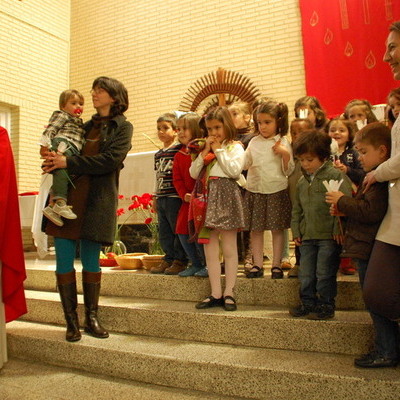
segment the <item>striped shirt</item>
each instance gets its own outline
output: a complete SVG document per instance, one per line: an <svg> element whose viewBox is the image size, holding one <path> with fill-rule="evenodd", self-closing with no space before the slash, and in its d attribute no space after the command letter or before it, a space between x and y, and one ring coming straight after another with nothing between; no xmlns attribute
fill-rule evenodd
<svg viewBox="0 0 400 400"><path fill-rule="evenodd" d="M64 111L58 110L53 113L50 119L47 127L43 133L40 142L40 144L46 147L51 147L52 140L57 137L61 137L66 139L70 142L80 151L82 149L84 141L84 136L85 132L83 128L83 123L82 119L78 117L74 117Z"/></svg>
<svg viewBox="0 0 400 400"><path fill-rule="evenodd" d="M173 184L173 177L172 173L173 169L173 163L175 154L181 149L182 145L181 144L177 144L166 149L161 149L155 153L154 160L154 168L156 172L156 184L155 195L158 197L170 196L173 197L179 197Z"/></svg>

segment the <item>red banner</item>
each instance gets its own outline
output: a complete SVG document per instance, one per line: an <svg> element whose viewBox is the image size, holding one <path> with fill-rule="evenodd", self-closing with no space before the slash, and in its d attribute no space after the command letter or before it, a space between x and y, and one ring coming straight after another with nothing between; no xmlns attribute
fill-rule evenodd
<svg viewBox="0 0 400 400"><path fill-rule="evenodd" d="M383 60L385 49L385 42L389 32L388 28L391 23L400 19L400 0L299 0L302 20L302 30L305 66L307 95L317 97L327 112L331 116L342 113L346 104L353 99L367 99L373 104L385 103L387 95L392 88L399 86L399 82L394 80L389 67Z"/></svg>

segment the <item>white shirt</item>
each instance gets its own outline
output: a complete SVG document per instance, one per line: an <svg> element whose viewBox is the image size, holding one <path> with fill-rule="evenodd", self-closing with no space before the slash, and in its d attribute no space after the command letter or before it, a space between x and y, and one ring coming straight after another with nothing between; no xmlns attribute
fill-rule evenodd
<svg viewBox="0 0 400 400"><path fill-rule="evenodd" d="M269 194L278 192L288 187L288 177L294 170L295 166L293 158L293 154L291 146L287 139L278 135L271 138L265 138L260 134L251 140L246 150L245 169L248 169L246 188L249 191L255 193ZM290 154L290 158L287 169L284 169L282 157L274 153L272 148L279 139L288 150Z"/></svg>
<svg viewBox="0 0 400 400"><path fill-rule="evenodd" d="M377 234L376 239L383 242L398 246L400 246L400 236L398 232L400 224L400 118L397 118L391 130L391 157L386 161L379 165L376 170L375 177L378 182L389 181L389 188L388 209Z"/></svg>
<svg viewBox="0 0 400 400"><path fill-rule="evenodd" d="M220 149L217 149L215 153L217 161L211 168L209 177L222 177L235 179L239 179L240 175L244 168L244 160L245 158L244 149L241 143L235 142L231 142L227 144L223 142ZM192 178L196 180L204 165L204 159L200 154L192 163L189 171Z"/></svg>

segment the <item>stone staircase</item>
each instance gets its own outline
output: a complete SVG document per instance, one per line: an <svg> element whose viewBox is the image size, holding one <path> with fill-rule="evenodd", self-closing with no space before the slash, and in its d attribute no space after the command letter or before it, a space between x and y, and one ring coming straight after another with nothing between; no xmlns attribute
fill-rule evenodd
<svg viewBox="0 0 400 400"><path fill-rule="evenodd" d="M102 294L100 314L103 324L112 332L109 339L96 339L85 334L80 342L70 344L64 340L64 320L55 284L54 271L38 267L27 270L26 292L29 312L21 320L8 324L8 344L10 357L69 367L89 372L170 387L195 390L204 393L203 398L234 398L299 400L330 399L400 399L400 374L398 369L372 370L356 369L353 365L354 356L368 351L372 343L372 330L369 317L365 310L356 278L340 278L338 285L337 311L334 321L315 321L291 318L286 310L298 302L298 281L290 279L271 280L269 276L259 279L238 278L236 293L239 311L228 313L222 309L196 310L194 304L209 294L208 279L153 275L140 271L121 271L103 268ZM79 314L83 321L83 307L79 306Z"/></svg>

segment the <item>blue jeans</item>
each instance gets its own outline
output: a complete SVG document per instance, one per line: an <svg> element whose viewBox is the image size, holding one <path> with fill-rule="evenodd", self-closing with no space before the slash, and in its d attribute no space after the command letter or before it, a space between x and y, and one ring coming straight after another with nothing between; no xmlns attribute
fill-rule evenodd
<svg viewBox="0 0 400 400"><path fill-rule="evenodd" d="M59 274L64 274L74 270L74 263L76 252L77 241L75 240L54 237L54 239L56 254L56 272ZM83 270L89 272L100 272L99 261L100 252L101 248L101 244L97 242L82 239L80 242L80 254Z"/></svg>
<svg viewBox="0 0 400 400"><path fill-rule="evenodd" d="M340 246L333 240L304 240L300 247L301 258L300 259L299 277L300 285L300 296L301 300L304 305L313 306L317 304L327 304L335 307L335 299L337 292L337 285L336 276L340 261L339 255L340 253Z"/></svg>
<svg viewBox="0 0 400 400"><path fill-rule="evenodd" d="M400 356L399 347L399 341L400 337L399 330L399 326L398 322L389 319L385 317L369 311L373 323L375 334L375 350L381 355L387 358L396 359ZM353 259L359 274L360 286L363 287L368 264L368 260Z"/></svg>
<svg viewBox="0 0 400 400"><path fill-rule="evenodd" d="M157 197L157 210L159 233L159 239L161 247L165 253L164 260L171 263L175 260L178 260L184 263L187 263L187 258L184 250L178 237L175 233L176 224L178 213L182 203L181 199L177 197L166 197Z"/></svg>
<svg viewBox="0 0 400 400"><path fill-rule="evenodd" d="M200 269L204 268L205 262L205 257L203 245L196 242L188 242L189 235L185 234L177 234L185 251L193 267L200 270Z"/></svg>

